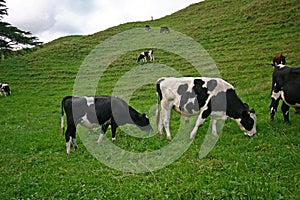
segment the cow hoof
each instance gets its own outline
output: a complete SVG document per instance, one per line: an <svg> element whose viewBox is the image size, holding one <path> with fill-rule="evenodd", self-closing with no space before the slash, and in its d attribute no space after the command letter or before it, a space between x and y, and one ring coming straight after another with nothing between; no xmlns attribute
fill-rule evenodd
<svg viewBox="0 0 300 200"><path fill-rule="evenodd" d="M167 136L167 139L170 140L172 139L171 136Z"/></svg>
<svg viewBox="0 0 300 200"><path fill-rule="evenodd" d="M160 133L158 133L158 137L161 138L162 138L162 134Z"/></svg>
<svg viewBox="0 0 300 200"><path fill-rule="evenodd" d="M74 146L74 148L76 151L80 149L79 148L76 144L76 146Z"/></svg>
<svg viewBox="0 0 300 200"><path fill-rule="evenodd" d="M112 142L115 142L116 140L116 138L112 138Z"/></svg>
<svg viewBox="0 0 300 200"><path fill-rule="evenodd" d="M196 134L191 133L190 136L191 141L193 138L194 140L194 138Z"/></svg>
<svg viewBox="0 0 300 200"><path fill-rule="evenodd" d="M217 132L213 132L213 134L215 137L219 137L218 136Z"/></svg>

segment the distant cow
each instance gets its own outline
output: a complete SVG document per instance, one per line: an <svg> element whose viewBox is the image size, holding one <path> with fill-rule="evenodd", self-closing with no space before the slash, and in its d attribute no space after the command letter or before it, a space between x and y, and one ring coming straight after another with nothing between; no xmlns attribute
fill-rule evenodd
<svg viewBox="0 0 300 200"><path fill-rule="evenodd" d="M169 33L170 31L168 27L165 26L160 28L160 33Z"/></svg>
<svg viewBox="0 0 300 200"><path fill-rule="evenodd" d="M280 99L284 100L283 101L281 108L284 118L284 122L290 123L289 122L289 107L295 107L295 111L297 112L300 106L300 67L296 68L288 67L282 64L278 64L274 69L272 76L272 91L271 96L272 102L271 100L270 110L271 120L273 120L276 112L277 112L278 102L279 104Z"/></svg>
<svg viewBox="0 0 300 200"><path fill-rule="evenodd" d="M150 30L151 32L151 27L149 25L145 25L145 30L149 32Z"/></svg>
<svg viewBox="0 0 300 200"><path fill-rule="evenodd" d="M76 142L76 126L79 124L89 129L92 129L101 126L101 132L99 136L98 142L100 145L109 125L111 125L112 135L112 141L115 141L115 135L117 127L127 124L133 124L137 126L144 131L151 131L152 129L148 118L145 114L141 114L134 109L121 99L116 97L105 96L85 97L76 97L68 96L62 99L62 114L61 123L62 133L64 133L64 111L66 112L67 124L67 129L65 133L66 143L66 148L67 154L70 154L71 138L75 149L78 149L78 146Z"/></svg>
<svg viewBox="0 0 300 200"><path fill-rule="evenodd" d="M157 82L157 92L160 104L156 112L159 135L161 135L164 127L168 138L171 139L171 134L169 128L170 113L172 108L180 114L184 116L185 120L194 115L198 115L198 118L194 128L190 134L191 140L195 136L199 126L203 124L206 118L210 115L212 116L212 133L216 136L218 135L216 126L217 120L221 119L224 120L229 117L235 120L245 135L252 136L256 134L256 115L254 109L250 110L247 104L242 102L235 92L233 86L220 78L196 77L198 78L189 77L175 78L172 77L168 78L160 78Z"/></svg>
<svg viewBox="0 0 300 200"><path fill-rule="evenodd" d="M138 63L141 59L142 60L145 62L147 61L147 57L150 61L154 61L154 54L153 50L148 50L150 51L141 52L137 60Z"/></svg>
<svg viewBox="0 0 300 200"><path fill-rule="evenodd" d="M10 88L8 84L4 83L0 83L0 95L1 97L4 93L4 96L8 96L12 94Z"/></svg>

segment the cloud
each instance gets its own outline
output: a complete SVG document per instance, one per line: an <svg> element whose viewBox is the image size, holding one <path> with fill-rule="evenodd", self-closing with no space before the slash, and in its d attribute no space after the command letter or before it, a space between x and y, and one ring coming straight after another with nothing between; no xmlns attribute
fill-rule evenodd
<svg viewBox="0 0 300 200"><path fill-rule="evenodd" d="M42 42L47 42L61 36L79 34L83 35L87 34L91 34L119 24L129 22L150 20L152 15L156 19L157 19L177 11L193 3L199 2L201 0L171 0L167 1L155 0L148 1L130 0L25 0L7 0L6 4L8 8L8 16L4 18L4 20L23 30L29 31L34 35L39 37Z"/></svg>

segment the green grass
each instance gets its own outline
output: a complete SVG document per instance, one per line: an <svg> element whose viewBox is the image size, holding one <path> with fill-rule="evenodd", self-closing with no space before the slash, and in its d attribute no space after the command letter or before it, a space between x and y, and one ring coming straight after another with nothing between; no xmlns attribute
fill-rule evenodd
<svg viewBox="0 0 300 200"><path fill-rule="evenodd" d="M273 69L270 65L273 56L278 53L282 53L286 56L288 65L294 66L299 65L300 39L300 6L298 1L207 1L194 5L158 20L125 24L87 36L70 36L58 39L22 56L15 57L0 62L0 82L9 82L13 95L9 97L0 97L0 148L1 152L0 167L0 199L7 199L170 199L299 199L299 175L300 171L299 146L300 115L296 115L290 108L291 125L283 124L282 114L278 111L274 121L270 121L269 113L271 74ZM64 96L72 94L74 81L81 64L87 55L102 41L118 33L135 28L142 28L146 23L156 28L165 25L192 38L201 44L215 61L222 77L235 86L237 92L241 99L255 109L258 117L257 126L258 134L252 138L245 137L234 121L227 119L223 131L216 145L206 157L199 159L198 154L209 126L208 121L199 129L195 139L187 151L175 162L157 171L140 174L133 174L112 169L100 162L90 154L78 136L79 150L67 157L65 147L65 140L60 131L61 100ZM110 65L97 87L96 95L110 95L116 82L127 72L140 65L136 63L136 58L142 48L121 56ZM136 138L118 129L116 145L123 149L134 152L150 152L166 146L170 143L165 136L161 139L155 136L148 138ZM155 83L145 85L134 92L129 103L141 112L148 112L156 102ZM155 49L156 63L168 65L186 76L198 75L188 62L178 56L163 50ZM179 125L180 116L172 112L171 130L173 138ZM107 140L111 138L110 128L107 134ZM143 63L143 67L151 66Z"/></svg>

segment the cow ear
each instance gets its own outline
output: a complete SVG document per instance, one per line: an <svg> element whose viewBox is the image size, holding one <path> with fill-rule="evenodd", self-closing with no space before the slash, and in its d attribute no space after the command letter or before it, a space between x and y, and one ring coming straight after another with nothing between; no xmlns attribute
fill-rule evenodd
<svg viewBox="0 0 300 200"><path fill-rule="evenodd" d="M247 103L244 103L244 105L247 111L248 109L249 111L249 107Z"/></svg>
<svg viewBox="0 0 300 200"><path fill-rule="evenodd" d="M253 108L250 110L250 114L251 113L255 114L255 110Z"/></svg>

